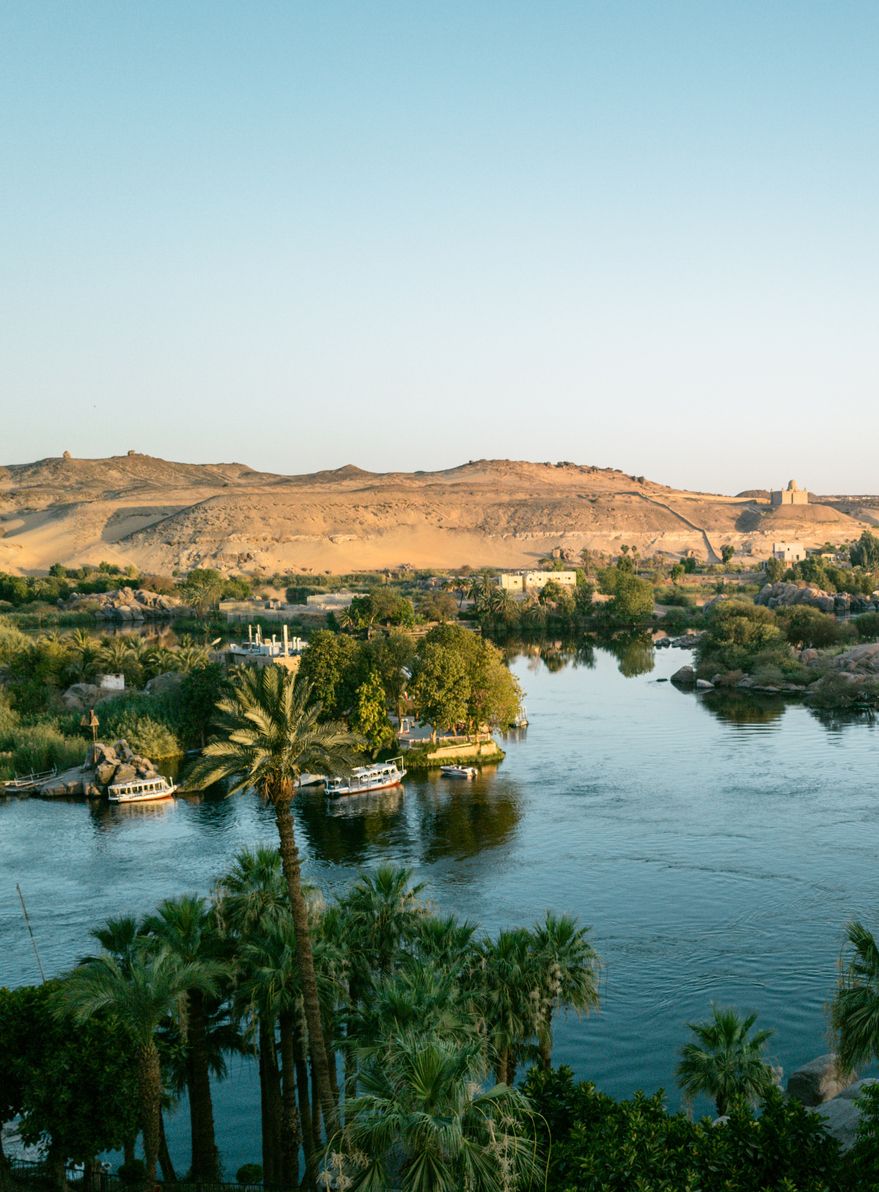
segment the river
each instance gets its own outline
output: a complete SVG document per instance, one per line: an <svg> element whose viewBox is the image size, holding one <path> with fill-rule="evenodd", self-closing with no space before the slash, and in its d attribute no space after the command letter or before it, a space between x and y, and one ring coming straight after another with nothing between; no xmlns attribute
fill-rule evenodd
<svg viewBox="0 0 879 1192"><path fill-rule="evenodd" d="M879 734L866 722L827 727L801 705L695 696L662 681L687 659L679 650L657 651L652 672L650 651L637 647L617 657L605 650L518 655L511 663L525 690L531 726L506 744L506 761L471 784L433 777L406 781L405 790L340 807L346 814L328 815L319 794L303 798L298 815L307 879L330 891L342 888L360 870L387 861L411 866L437 908L472 918L488 930L534 922L548 907L580 916L604 960L601 1014L558 1022L555 1057L614 1096L664 1086L676 1105L673 1071L688 1021L705 1015L712 1001L760 1011L760 1024L776 1028L770 1051L787 1071L828 1049L825 1003L832 994L845 922L856 916L878 929ZM150 911L160 899L188 891L207 892L241 846L276 841L272 816L254 797L243 795L225 801L183 800L155 807L100 809L77 803L0 799L0 985L36 981L36 965L14 888L22 884L44 968L56 975L90 949L89 929L110 915ZM217 1118L226 1172L260 1157L253 1066L233 1058L228 1080L217 1089ZM186 1123L181 1114L168 1129L179 1170L188 1164Z"/></svg>

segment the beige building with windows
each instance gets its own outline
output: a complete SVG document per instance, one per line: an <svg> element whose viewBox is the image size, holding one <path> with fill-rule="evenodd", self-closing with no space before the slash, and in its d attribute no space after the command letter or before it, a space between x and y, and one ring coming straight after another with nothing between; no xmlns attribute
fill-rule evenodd
<svg viewBox="0 0 879 1192"><path fill-rule="evenodd" d="M806 559L806 550L802 543L788 543L780 542L772 544L772 557L786 563L795 563Z"/></svg>
<svg viewBox="0 0 879 1192"><path fill-rule="evenodd" d="M548 583L553 582L564 588L576 588L577 577L575 571L561 570L534 570L514 573L503 573L495 576L493 582L503 590L513 593L524 593L541 590Z"/></svg>

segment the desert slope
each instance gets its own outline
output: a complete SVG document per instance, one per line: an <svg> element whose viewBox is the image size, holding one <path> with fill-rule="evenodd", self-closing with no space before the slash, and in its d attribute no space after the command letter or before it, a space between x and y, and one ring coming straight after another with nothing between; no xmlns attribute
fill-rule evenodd
<svg viewBox="0 0 879 1192"><path fill-rule="evenodd" d="M55 561L70 565L108 560L158 572L208 565L231 571L323 570L338 571L411 565L415 567L528 566L557 546L575 554L583 548L613 553L624 543L638 547L642 555L695 553L712 558L724 543L763 558L775 540L795 540L811 546L850 539L879 522L879 498L813 497L810 506L772 509L763 494L728 496L680 491L614 470L579 465L480 460L439 472L371 473L350 465L334 471L288 476L256 471L240 463L194 465L131 453L98 461L56 457L0 468L0 570L22 573L44 570Z"/></svg>

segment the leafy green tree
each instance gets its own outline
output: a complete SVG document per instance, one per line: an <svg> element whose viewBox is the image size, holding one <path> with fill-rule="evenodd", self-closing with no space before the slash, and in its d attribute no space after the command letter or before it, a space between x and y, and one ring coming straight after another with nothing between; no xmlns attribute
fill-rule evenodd
<svg viewBox="0 0 879 1192"><path fill-rule="evenodd" d="M850 546L849 555L851 563L855 566L860 566L872 570L879 568L879 538L869 531L865 530L857 541Z"/></svg>
<svg viewBox="0 0 879 1192"><path fill-rule="evenodd" d="M714 1098L718 1115L724 1116L733 1106L755 1104L773 1088L776 1082L775 1073L765 1057L765 1045L773 1033L770 1029L752 1032L757 1014L743 1016L733 1009L725 1009L713 1006L709 1021L688 1024L696 1039L683 1045L677 1072L678 1085L689 1099L704 1093Z"/></svg>
<svg viewBox="0 0 879 1192"><path fill-rule="evenodd" d="M448 591L430 591L423 594L418 600L418 612L421 618L427 621L434 621L442 623L446 621L455 619L458 606L453 596Z"/></svg>
<svg viewBox="0 0 879 1192"><path fill-rule="evenodd" d="M233 681L231 693L218 703L217 737L209 742L195 768L195 780L207 784L228 781L230 793L253 788L272 805L279 837L282 866L287 885L295 931L306 1018L320 1106L330 1134L335 1130L336 1112L319 999L307 903L302 890L300 857L295 839L292 805L301 772L336 773L349 766L359 741L342 724L319 722L320 706L310 702L310 690L283 667L269 667L243 670Z"/></svg>
<svg viewBox="0 0 879 1192"><path fill-rule="evenodd" d="M421 719L433 726L434 741L438 730L454 727L467 719L470 688L468 669L465 658L442 642L427 638L421 643L408 692Z"/></svg>
<svg viewBox="0 0 879 1192"><path fill-rule="evenodd" d="M394 740L394 731L388 717L387 706L387 697L378 672L372 669L356 691L351 726L354 731L365 740L374 753L392 744Z"/></svg>
<svg viewBox="0 0 879 1192"><path fill-rule="evenodd" d="M778 620L788 642L800 649L809 647L820 648L829 647L845 640L849 635L845 626L832 615L806 605L801 605L782 610L777 614Z"/></svg>
<svg viewBox="0 0 879 1192"><path fill-rule="evenodd" d="M794 1099L786 1100L775 1088L766 1095L758 1117L736 1107L723 1127L714 1127L710 1119L694 1122L684 1113L669 1113L661 1090L650 1097L639 1091L630 1099L615 1101L586 1082L575 1083L569 1067L549 1071L533 1068L523 1087L533 1105L543 1153L548 1157L547 1187L572 1192L850 1192L873 1185L851 1180L838 1143L826 1132L820 1117Z"/></svg>
<svg viewBox="0 0 879 1192"><path fill-rule="evenodd" d="M742 600L725 600L713 606L706 616L706 628L697 648L697 653L700 669L716 671L748 670L752 667L756 659L773 650L779 658L791 658L790 648L784 641L773 610Z"/></svg>
<svg viewBox="0 0 879 1192"><path fill-rule="evenodd" d="M226 693L228 679L226 669L220 663L210 663L192 668L186 673L177 691L177 704L179 711L180 736L187 747L204 746L208 736L218 700Z"/></svg>
<svg viewBox="0 0 879 1192"><path fill-rule="evenodd" d="M615 565L601 571L599 576L603 593L613 596L608 611L609 615L616 621L627 624L633 624L647 620L653 614L654 606L653 587L647 580L643 580L634 574L634 567L630 557L625 557Z"/></svg>
<svg viewBox="0 0 879 1192"><path fill-rule="evenodd" d="M785 567L783 562L773 556L769 558L764 562L763 569L767 582L772 583L780 582L785 572Z"/></svg>
<svg viewBox="0 0 879 1192"><path fill-rule="evenodd" d="M319 630L312 637L302 657L299 672L299 682L309 688L313 699L321 705L323 715L329 719L339 718L350 710L354 699L362 647L356 640L345 634L334 633L329 630Z"/></svg>
<svg viewBox="0 0 879 1192"><path fill-rule="evenodd" d="M722 544L720 552L722 561L724 565L729 565L735 554L735 547L730 544Z"/></svg>
<svg viewBox="0 0 879 1192"><path fill-rule="evenodd" d="M223 597L227 581L218 570L210 568L193 568L186 576L179 586L181 596L196 612L199 616L203 616L218 604Z"/></svg>
<svg viewBox="0 0 879 1192"><path fill-rule="evenodd" d="M20 1130L26 1143L47 1145L51 1168L62 1185L65 1162L93 1163L101 1152L118 1147L136 1133L137 1086L135 1068L131 1061L131 1042L123 1028L106 1015L78 1027L68 1017L51 1012L60 983L54 981L38 986L27 986L14 990L0 990L0 1123L20 1115Z"/></svg>

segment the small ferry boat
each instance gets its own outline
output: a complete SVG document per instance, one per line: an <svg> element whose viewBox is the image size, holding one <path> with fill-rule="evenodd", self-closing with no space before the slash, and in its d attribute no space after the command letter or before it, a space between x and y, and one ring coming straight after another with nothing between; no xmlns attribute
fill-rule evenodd
<svg viewBox="0 0 879 1192"><path fill-rule="evenodd" d="M349 777L333 777L326 781L326 795L330 798L370 793L399 785L407 772L402 763L402 756L379 763L353 769Z"/></svg>
<svg viewBox="0 0 879 1192"><path fill-rule="evenodd" d="M110 803L123 804L141 803L171 798L178 788L175 784L169 782L162 776L154 779L136 779L132 781L108 786L108 798Z"/></svg>
<svg viewBox="0 0 879 1192"><path fill-rule="evenodd" d="M440 767L440 773L445 777L472 780L478 776L478 771L476 767L470 766L444 765Z"/></svg>

